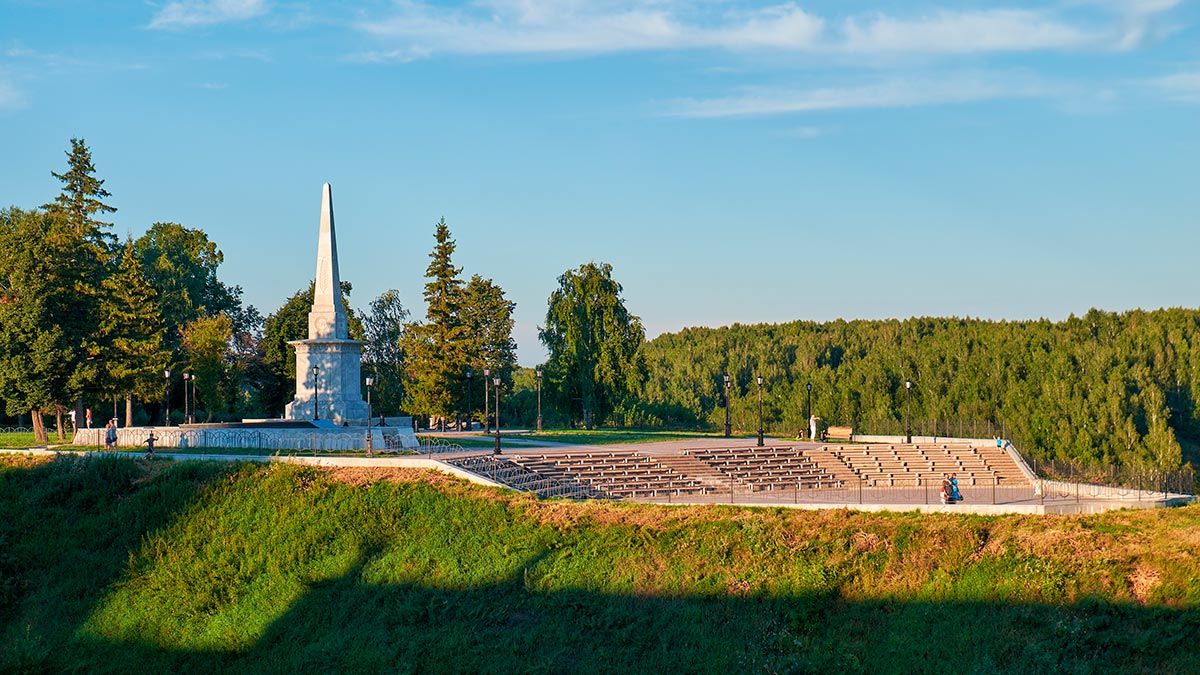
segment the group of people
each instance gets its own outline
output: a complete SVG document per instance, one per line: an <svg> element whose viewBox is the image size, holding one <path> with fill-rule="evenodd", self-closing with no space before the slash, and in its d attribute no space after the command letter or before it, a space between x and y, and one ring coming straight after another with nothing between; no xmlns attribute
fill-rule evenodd
<svg viewBox="0 0 1200 675"><path fill-rule="evenodd" d="M941 502L944 504L951 504L963 501L962 495L959 489L958 481L955 472L947 475L944 475L940 490Z"/></svg>

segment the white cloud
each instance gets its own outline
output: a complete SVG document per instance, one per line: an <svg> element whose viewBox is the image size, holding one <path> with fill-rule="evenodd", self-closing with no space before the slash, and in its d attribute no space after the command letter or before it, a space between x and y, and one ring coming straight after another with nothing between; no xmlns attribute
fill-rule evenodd
<svg viewBox="0 0 1200 675"><path fill-rule="evenodd" d="M11 110L23 108L28 104L27 100L22 92L14 85L0 77L0 110Z"/></svg>
<svg viewBox="0 0 1200 675"><path fill-rule="evenodd" d="M893 78L860 85L793 89L775 89L753 88L733 96L704 99L681 99L668 104L666 113L671 116L702 118L746 117L851 109L889 108L966 103L988 100L1042 96L1048 93L1045 87L1034 82L991 74L987 75L959 75L936 78Z"/></svg>
<svg viewBox="0 0 1200 675"><path fill-rule="evenodd" d="M251 19L267 12L268 8L266 0L173 0L165 5L151 20L148 27L154 29L179 29Z"/></svg>
<svg viewBox="0 0 1200 675"><path fill-rule="evenodd" d="M1182 72L1154 79L1150 83L1163 92L1170 98L1181 101L1200 103L1200 70L1188 72Z"/></svg>
<svg viewBox="0 0 1200 675"><path fill-rule="evenodd" d="M914 15L879 12L852 15L834 24L792 2L751 9L729 9L730 3L714 2L690 3L666 0L483 0L452 6L417 0L399 0L388 16L362 18L354 27L380 40L380 49L357 55L359 61L409 60L439 54L595 54L631 51L708 49L792 51L837 56L886 53L959 54L1089 49L1134 49L1156 28L1156 18L1177 6L1181 0L1065 0L1049 8L945 9Z"/></svg>
<svg viewBox="0 0 1200 675"><path fill-rule="evenodd" d="M1053 50L1075 48L1098 43L1102 37L1092 32L1063 22L1038 11L997 9L993 10L957 12L943 11L929 16L901 19L881 14L865 18L851 18L846 20L844 28L845 38L844 48L851 52L873 52L962 53Z"/></svg>
<svg viewBox="0 0 1200 675"><path fill-rule="evenodd" d="M816 45L823 29L823 21L792 3L723 15L715 21L687 21L663 5L638 3L510 2L492 2L482 5L491 12L448 10L421 3L403 3L397 13L387 19L360 21L357 28L381 39L401 41L402 47L373 53L377 60L390 56L402 59L436 53L483 54L583 53L590 54L636 51L716 48L731 49L809 49Z"/></svg>

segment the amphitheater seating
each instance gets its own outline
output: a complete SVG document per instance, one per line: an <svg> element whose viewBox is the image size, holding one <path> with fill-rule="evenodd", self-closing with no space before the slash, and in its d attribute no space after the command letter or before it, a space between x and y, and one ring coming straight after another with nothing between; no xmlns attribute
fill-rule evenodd
<svg viewBox="0 0 1200 675"><path fill-rule="evenodd" d="M663 465L648 455L626 451L549 453L537 455L522 454L513 460L538 474L587 485L602 494L622 498L647 498L709 494L714 488L708 483Z"/></svg>
<svg viewBox="0 0 1200 675"><path fill-rule="evenodd" d="M716 470L736 484L741 484L750 492L781 490L842 487L843 483L833 474L815 463L801 450L790 447L776 448L706 449L685 450L684 454L697 460Z"/></svg>
<svg viewBox="0 0 1200 675"><path fill-rule="evenodd" d="M531 492L542 498L557 497L575 499L604 498L607 496L586 485L556 477L543 475L507 458L497 457L491 454L455 458L447 461L450 464L521 491Z"/></svg>
<svg viewBox="0 0 1200 675"><path fill-rule="evenodd" d="M818 452L842 463L869 486L919 485L939 481L948 473L956 473L961 483L968 485L987 485L1019 482L1025 479L1014 462L1003 450L963 444L824 445Z"/></svg>

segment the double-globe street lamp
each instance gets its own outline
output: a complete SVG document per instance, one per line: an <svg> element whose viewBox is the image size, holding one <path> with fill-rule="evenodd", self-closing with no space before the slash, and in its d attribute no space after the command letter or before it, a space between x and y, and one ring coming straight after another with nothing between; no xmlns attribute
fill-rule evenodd
<svg viewBox="0 0 1200 675"><path fill-rule="evenodd" d="M371 392L374 382L373 377L365 377L365 383L367 394L367 405L368 409L367 420L366 450L369 456L373 450L372 419Z"/></svg>
<svg viewBox="0 0 1200 675"><path fill-rule="evenodd" d="M473 413L471 397L471 384L473 376L473 372L469 369L467 369L465 374L466 380L467 416L466 423L468 432L473 429Z"/></svg>
<svg viewBox="0 0 1200 675"><path fill-rule="evenodd" d="M731 378L729 374L723 374L724 392L724 406L725 410L724 435L727 439L731 437L731 419L730 402L732 382Z"/></svg>
<svg viewBox="0 0 1200 675"><path fill-rule="evenodd" d="M762 399L762 394L763 376L757 376L756 379L758 387L758 430L757 445L760 447L764 446L763 414Z"/></svg>
<svg viewBox="0 0 1200 675"><path fill-rule="evenodd" d="M542 406L542 384L543 372L540 367L536 369L537 387L537 410L536 429L538 433L541 433L543 429Z"/></svg>
<svg viewBox="0 0 1200 675"><path fill-rule="evenodd" d="M319 376L320 368L318 365L314 365L311 370L313 377L314 407L313 420L315 421L319 420Z"/></svg>
<svg viewBox="0 0 1200 675"><path fill-rule="evenodd" d="M500 391L501 379L497 376L492 381L494 389L495 407L495 439L494 454L497 455L501 454L500 419L499 415L500 403Z"/></svg>
<svg viewBox="0 0 1200 675"><path fill-rule="evenodd" d="M484 378L485 402L483 413L485 425L485 434L490 433L491 429L491 422L489 404L489 379L491 376L491 370L486 367L483 371Z"/></svg>
<svg viewBox="0 0 1200 675"><path fill-rule="evenodd" d="M182 376L183 381L185 398L184 417L184 424L190 424L191 420L189 402L189 392L188 388L191 375L189 372L185 372Z"/></svg>
<svg viewBox="0 0 1200 675"><path fill-rule="evenodd" d="M812 417L811 399L812 383L806 383L807 402L806 403L806 421L808 425L810 440L814 440L813 436L815 435L813 432L814 427Z"/></svg>
<svg viewBox="0 0 1200 675"><path fill-rule="evenodd" d="M164 395L163 407L164 409L164 419L163 426L170 426L170 417L169 404L171 379L171 371L167 369L163 371L166 384Z"/></svg>
<svg viewBox="0 0 1200 675"><path fill-rule="evenodd" d="M905 416L906 439L906 443L912 444L912 435L910 409L911 409L911 391L913 384L911 380L905 380L906 397Z"/></svg>

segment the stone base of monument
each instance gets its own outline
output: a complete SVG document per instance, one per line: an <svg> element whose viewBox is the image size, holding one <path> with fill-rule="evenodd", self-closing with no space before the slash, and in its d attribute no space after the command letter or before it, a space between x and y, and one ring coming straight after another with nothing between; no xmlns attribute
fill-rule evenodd
<svg viewBox="0 0 1200 675"><path fill-rule="evenodd" d="M214 448L234 450L298 452L353 452L366 450L368 433L364 419L361 425L339 426L325 421L269 420L254 421L246 420L238 423L196 424L173 427L134 427L118 429L118 447L145 447L146 440L153 432L156 448ZM420 446L411 428L411 417L389 418L398 422L384 427L372 426L370 432L373 450L380 452L414 449ZM73 444L79 446L104 447L105 428L95 429L82 429L76 432Z"/></svg>

